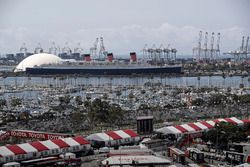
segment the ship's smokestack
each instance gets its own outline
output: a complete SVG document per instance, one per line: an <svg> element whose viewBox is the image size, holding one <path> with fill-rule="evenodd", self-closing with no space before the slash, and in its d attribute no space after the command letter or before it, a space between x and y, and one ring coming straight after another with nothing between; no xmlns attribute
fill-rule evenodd
<svg viewBox="0 0 250 167"><path fill-rule="evenodd" d="M113 60L113 53L108 53L107 56L107 60L110 62L114 61Z"/></svg>
<svg viewBox="0 0 250 167"><path fill-rule="evenodd" d="M130 55L130 61L132 62L136 62L137 60L136 52L131 52Z"/></svg>
<svg viewBox="0 0 250 167"><path fill-rule="evenodd" d="M91 57L90 54L86 54L84 55L84 59L86 62L90 62L91 61Z"/></svg>

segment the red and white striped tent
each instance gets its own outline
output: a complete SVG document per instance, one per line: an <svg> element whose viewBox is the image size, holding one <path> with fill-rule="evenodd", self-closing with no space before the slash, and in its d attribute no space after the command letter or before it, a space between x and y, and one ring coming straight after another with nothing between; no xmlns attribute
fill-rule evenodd
<svg viewBox="0 0 250 167"><path fill-rule="evenodd" d="M197 132L201 131L208 130L214 127L216 123L223 122L228 122L237 125L242 125L248 121L244 120L240 120L234 117L230 118L226 118L207 121L201 121L193 123L189 123L181 125L171 126L161 128L156 130L158 132L165 134L179 134L188 133Z"/></svg>
<svg viewBox="0 0 250 167"><path fill-rule="evenodd" d="M38 158L42 156L47 156L56 155L67 152L75 152L86 151L90 148L90 144L84 137L80 136L75 136L77 137L62 138L53 140L37 141L32 142L28 143L11 145L1 146L0 149L0 161L1 163L11 161L17 161L34 158Z"/></svg>
<svg viewBox="0 0 250 167"><path fill-rule="evenodd" d="M137 133L130 129L126 129L127 130L106 131L108 132L98 133L92 134L87 137L88 140L90 141L105 142L105 146L110 145L110 146L114 145L125 144L129 144L133 142L138 142L140 139L139 135Z"/></svg>
<svg viewBox="0 0 250 167"><path fill-rule="evenodd" d="M42 132L38 131L22 130L10 130L8 131L0 131L0 141L3 140L5 140L11 136L11 137L24 138L29 138L43 140L49 140L62 138L74 136L69 134L54 133Z"/></svg>
<svg viewBox="0 0 250 167"><path fill-rule="evenodd" d="M250 119L245 119L241 121L245 122L243 123L245 124L249 124L250 123Z"/></svg>

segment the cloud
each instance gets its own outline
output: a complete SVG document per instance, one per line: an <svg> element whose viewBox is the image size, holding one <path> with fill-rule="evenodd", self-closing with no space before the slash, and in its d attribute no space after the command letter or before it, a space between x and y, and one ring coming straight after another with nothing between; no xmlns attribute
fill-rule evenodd
<svg viewBox="0 0 250 167"><path fill-rule="evenodd" d="M212 30L205 30L198 28L200 27L186 26L180 27L166 23L155 27L146 27L142 25L135 24L114 28L84 28L77 30L68 32L64 31L44 31L36 29L36 30L26 27L18 28L0 29L0 47L1 53L6 53L10 52L14 53L18 51L23 42L25 42L30 52L33 51L39 41L45 50L47 51L53 41L62 47L68 42L70 47L75 47L79 41L86 52L89 52L89 48L93 45L96 37L104 36L104 43L108 51L111 51L115 54L128 54L132 51L136 51L139 55L145 44L149 46L155 44L159 47L162 43L165 47L169 44L173 47L177 48L179 54L192 54L192 49L197 43L199 30L207 31L211 34ZM239 47L241 43L241 39L242 35L250 35L249 30L243 27L228 27L230 28L221 29L214 32L216 33L221 32L221 49L224 51L235 49Z"/></svg>

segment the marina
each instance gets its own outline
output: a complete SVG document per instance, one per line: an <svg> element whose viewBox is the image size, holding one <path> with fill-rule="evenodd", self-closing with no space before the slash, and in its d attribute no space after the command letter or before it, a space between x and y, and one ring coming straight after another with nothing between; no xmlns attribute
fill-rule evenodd
<svg viewBox="0 0 250 167"><path fill-rule="evenodd" d="M101 76L97 77L93 76L82 77L67 76L63 77L9 77L0 79L0 83L1 87L23 87L28 85L33 87L38 86L43 86L47 87L51 85L55 87L72 86L76 86L80 85L84 86L90 86L90 85L94 87L110 85L108 86L143 86L151 83L153 84L158 83L166 86L167 85L174 87L186 87L184 86L191 87L215 87L224 88L231 87L238 88L242 84L249 88L250 84L249 77L235 76L228 77L216 76L187 77L163 76L139 76L119 77Z"/></svg>
<svg viewBox="0 0 250 167"><path fill-rule="evenodd" d="M14 0L6 2L0 1L0 130L0 166L5 167L250 167L250 33L249 10L250 2L234 0L156 0L129 0L123 1L109 0L105 1L93 0L76 1L58 0L24 0Z"/></svg>

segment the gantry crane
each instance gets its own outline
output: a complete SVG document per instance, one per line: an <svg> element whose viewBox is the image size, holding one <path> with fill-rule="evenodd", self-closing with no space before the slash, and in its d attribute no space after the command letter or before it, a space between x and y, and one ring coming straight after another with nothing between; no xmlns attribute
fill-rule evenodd
<svg viewBox="0 0 250 167"><path fill-rule="evenodd" d="M43 53L43 50L41 46L41 43L38 43L38 46L35 48L34 52L35 54L42 53Z"/></svg>
<svg viewBox="0 0 250 167"><path fill-rule="evenodd" d="M64 54L71 55L72 51L68 45L68 42L65 42L65 45L62 49L62 53Z"/></svg>
<svg viewBox="0 0 250 167"><path fill-rule="evenodd" d="M108 52L105 50L104 41L103 42L103 37L100 37L100 45L99 56L99 60L105 60L106 57Z"/></svg>
<svg viewBox="0 0 250 167"><path fill-rule="evenodd" d="M21 52L24 56L24 58L27 54L27 50L28 50L25 43L24 42L20 48L20 54Z"/></svg>
<svg viewBox="0 0 250 167"><path fill-rule="evenodd" d="M49 49L49 53L52 54L57 55L57 48L54 41L53 43L52 41L52 45Z"/></svg>
<svg viewBox="0 0 250 167"><path fill-rule="evenodd" d="M97 37L93 45L94 46L90 48L90 55L94 57L95 58L97 58L97 47L99 39Z"/></svg>
<svg viewBox="0 0 250 167"><path fill-rule="evenodd" d="M198 45L197 46L193 48L193 53L194 61L195 59L198 63L201 59L201 53L202 55L201 49L202 35L202 31L200 31L199 34Z"/></svg>
<svg viewBox="0 0 250 167"><path fill-rule="evenodd" d="M213 31L211 37L210 50L210 60L214 60L214 33Z"/></svg>
<svg viewBox="0 0 250 167"><path fill-rule="evenodd" d="M242 63L247 60L248 60L248 55L250 54L249 49L249 35L246 40L246 45L245 42L245 35L244 37L243 35L241 44L240 48L234 51L230 51L223 54L228 54L233 56L235 64L236 63Z"/></svg>
<svg viewBox="0 0 250 167"><path fill-rule="evenodd" d="M83 53L83 47L82 49L81 44L82 43L78 42L76 47L74 49L74 53L81 54Z"/></svg>
<svg viewBox="0 0 250 167"><path fill-rule="evenodd" d="M207 60L208 60L208 32L205 33L204 41L204 45L202 51L203 51L204 59Z"/></svg>
<svg viewBox="0 0 250 167"><path fill-rule="evenodd" d="M217 36L217 43L215 52L216 54L216 58L217 60L220 54L220 33L218 33Z"/></svg>

